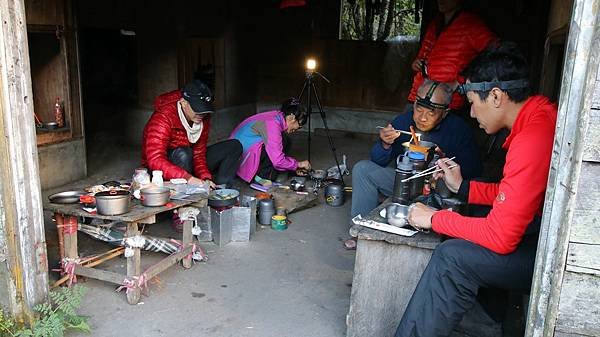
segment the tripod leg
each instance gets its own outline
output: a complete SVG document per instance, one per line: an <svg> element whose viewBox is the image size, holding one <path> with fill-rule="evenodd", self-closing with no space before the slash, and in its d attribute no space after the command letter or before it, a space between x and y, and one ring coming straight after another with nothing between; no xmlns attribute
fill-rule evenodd
<svg viewBox="0 0 600 337"><path fill-rule="evenodd" d="M330 131L328 127L326 117L316 90L314 83L310 82L309 85L310 87L308 92L310 97L311 88L314 94L317 105L323 124L329 144L331 152L332 152L338 171L340 175L340 179L342 180L342 184L345 185L344 179L343 177L343 173L340 167L336 152L336 149L331 136Z"/></svg>
<svg viewBox="0 0 600 337"><path fill-rule="evenodd" d="M311 83L311 77L307 77L305 80L299 96L298 95L298 100L302 103L302 98L306 90L308 100L307 105L308 130L307 143L308 143L307 152L307 159L310 163L311 145L311 112L312 114L311 107L312 103L311 102L311 89L310 91ZM305 89L307 89L308 86L308 90Z"/></svg>
<svg viewBox="0 0 600 337"><path fill-rule="evenodd" d="M310 162L311 156L311 123L312 107L311 96L311 92L310 88L315 85L312 82L310 77L308 77L305 83L305 86L308 85L307 96L307 107L308 129L308 149L307 147L308 153L307 158L308 162Z"/></svg>

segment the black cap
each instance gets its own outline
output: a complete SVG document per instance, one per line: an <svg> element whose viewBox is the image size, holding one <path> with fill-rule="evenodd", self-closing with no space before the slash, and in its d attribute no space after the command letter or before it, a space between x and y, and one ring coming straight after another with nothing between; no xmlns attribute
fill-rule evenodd
<svg viewBox="0 0 600 337"><path fill-rule="evenodd" d="M195 80L185 86L182 91L183 98L189 103L194 112L198 114L209 113L214 113L214 107L212 103L214 98L212 92L208 86L201 81Z"/></svg>

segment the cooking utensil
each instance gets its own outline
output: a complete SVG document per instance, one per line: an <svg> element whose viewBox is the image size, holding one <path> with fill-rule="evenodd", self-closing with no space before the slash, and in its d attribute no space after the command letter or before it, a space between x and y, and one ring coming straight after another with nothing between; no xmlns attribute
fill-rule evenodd
<svg viewBox="0 0 600 337"><path fill-rule="evenodd" d="M386 206L386 218L389 224L398 227L403 227L408 225L408 206L395 203Z"/></svg>
<svg viewBox="0 0 600 337"><path fill-rule="evenodd" d="M323 180L326 176L326 171L324 170L312 170L310 173L311 177L314 179L319 180Z"/></svg>
<svg viewBox="0 0 600 337"><path fill-rule="evenodd" d="M305 186L304 183L295 179L292 179L290 182L290 188L294 191L303 191Z"/></svg>
<svg viewBox="0 0 600 337"><path fill-rule="evenodd" d="M131 195L128 191L120 190L112 190L108 191L99 192L95 194L97 213L101 215L118 215L126 213L129 211L130 199Z"/></svg>
<svg viewBox="0 0 600 337"><path fill-rule="evenodd" d="M49 129L57 129L58 127L58 123L54 122L47 122L43 124L44 128Z"/></svg>
<svg viewBox="0 0 600 337"><path fill-rule="evenodd" d="M62 204L71 204L78 203L79 201L80 196L87 194L83 191L63 191L65 192L61 192L50 195L48 198L51 203Z"/></svg>
<svg viewBox="0 0 600 337"><path fill-rule="evenodd" d="M170 199L170 189L165 187L150 187L146 188L140 189L141 203L143 206L152 207L164 206Z"/></svg>
<svg viewBox="0 0 600 337"><path fill-rule="evenodd" d="M208 205L215 208L227 207L235 205L239 202L239 191L234 189L218 189L213 191L209 194L208 201Z"/></svg>

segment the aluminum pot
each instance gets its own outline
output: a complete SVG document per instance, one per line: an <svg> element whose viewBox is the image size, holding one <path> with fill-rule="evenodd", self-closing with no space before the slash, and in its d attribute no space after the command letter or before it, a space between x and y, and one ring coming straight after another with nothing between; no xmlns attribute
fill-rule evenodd
<svg viewBox="0 0 600 337"><path fill-rule="evenodd" d="M165 187L147 187L149 188L144 188L140 190L141 199L141 204L144 206L153 207L164 206L170 199L170 189Z"/></svg>
<svg viewBox="0 0 600 337"><path fill-rule="evenodd" d="M218 208L229 207L233 206L239 203L239 191L234 189L218 189L211 192L208 197L208 205L214 208Z"/></svg>
<svg viewBox="0 0 600 337"><path fill-rule="evenodd" d="M260 224L263 225L267 225L271 224L271 219L274 214L275 216L275 209L273 201L271 198L267 198L269 199L263 199L259 200L258 205L259 218L258 219Z"/></svg>
<svg viewBox="0 0 600 337"><path fill-rule="evenodd" d="M328 185L325 189L325 200L328 205L336 207L344 205L344 192L342 184L337 184L333 183Z"/></svg>
<svg viewBox="0 0 600 337"><path fill-rule="evenodd" d="M120 190L113 190L109 191L105 191L96 193L94 197L96 202L97 213L101 215L118 215L123 214L129 212L130 197L130 193L128 191Z"/></svg>

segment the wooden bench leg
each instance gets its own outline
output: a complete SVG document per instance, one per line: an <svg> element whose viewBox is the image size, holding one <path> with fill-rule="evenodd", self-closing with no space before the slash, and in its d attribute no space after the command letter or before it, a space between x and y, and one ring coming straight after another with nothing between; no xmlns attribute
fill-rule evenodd
<svg viewBox="0 0 600 337"><path fill-rule="evenodd" d="M138 278L141 273L141 263L140 248L133 248L134 252L133 256L127 258L127 278L129 279ZM127 291L127 300L129 304L136 304L139 302L141 294L141 290L139 286L135 286ZM127 237L131 237L135 236L139 234L138 224L136 222L127 223L127 231L126 233Z"/></svg>
<svg viewBox="0 0 600 337"><path fill-rule="evenodd" d="M189 247L192 243L193 238L191 228L192 230L192 225L193 221L189 220L185 220L183 224L183 228L182 241L183 248ZM192 264L192 254L188 254L182 261L183 267L187 269L191 268Z"/></svg>
<svg viewBox="0 0 600 337"><path fill-rule="evenodd" d="M59 218L62 218L62 226L58 229L62 230L63 236L64 252L64 256L72 260L75 260L79 258L78 253L78 245L77 234L78 224L77 217L67 215L63 215ZM57 222L58 225L58 219Z"/></svg>
<svg viewBox="0 0 600 337"><path fill-rule="evenodd" d="M58 239L58 244L60 260L61 261L63 260L65 256L64 241L63 226L64 227L63 215L60 213L54 213L54 219L56 223Z"/></svg>

